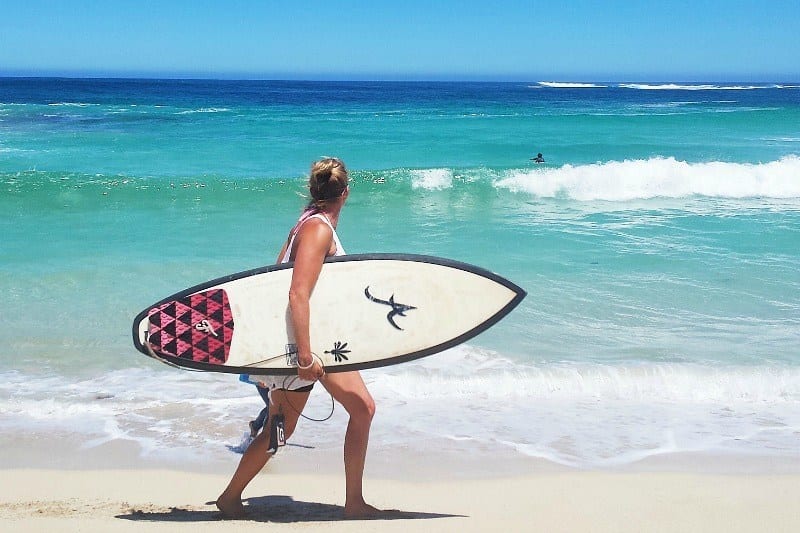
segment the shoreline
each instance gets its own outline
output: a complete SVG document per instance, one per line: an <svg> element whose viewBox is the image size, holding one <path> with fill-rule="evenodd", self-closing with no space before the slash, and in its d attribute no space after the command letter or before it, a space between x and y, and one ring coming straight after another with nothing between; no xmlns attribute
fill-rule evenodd
<svg viewBox="0 0 800 533"><path fill-rule="evenodd" d="M708 451L660 453L634 461L610 465L573 467L538 457L526 456L505 448L488 449L457 443L445 450L432 443L372 444L368 450L365 477L390 481L404 481L411 478L423 481L512 479L531 475L588 473L607 474L639 474L742 475L757 476L790 475L800 476L800 455ZM66 471L123 470L158 470L228 476L233 472L242 456L230 447L225 451L214 450L205 456L180 456L180 450L173 456L148 456L136 441L119 439L95 445L86 442L82 435L69 434L46 438L36 435L0 435L0 447L5 451L0 457L0 472L20 469ZM280 475L342 475L341 447L318 447L299 439L286 445L268 464L265 470ZM57 453L52 449L57 442Z"/></svg>

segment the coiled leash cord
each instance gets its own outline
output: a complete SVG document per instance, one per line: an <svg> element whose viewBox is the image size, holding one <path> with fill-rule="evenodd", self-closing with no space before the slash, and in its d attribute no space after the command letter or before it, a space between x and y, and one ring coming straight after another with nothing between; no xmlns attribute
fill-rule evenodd
<svg viewBox="0 0 800 533"><path fill-rule="evenodd" d="M291 401L289 395L285 396L287 404L301 417L310 421L317 422L323 422L329 420L333 415L335 408L335 402L333 396L329 393L331 404L330 413L324 418L318 419L309 417L303 414L301 410L296 407ZM288 392L293 392L289 388L300 376L286 376L283 383L284 389ZM287 379L290 380L287 384Z"/></svg>

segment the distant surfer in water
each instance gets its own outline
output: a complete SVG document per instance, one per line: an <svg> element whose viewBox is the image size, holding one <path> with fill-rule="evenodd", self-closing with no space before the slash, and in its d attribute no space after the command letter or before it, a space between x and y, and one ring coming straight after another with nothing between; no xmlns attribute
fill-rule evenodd
<svg viewBox="0 0 800 533"><path fill-rule="evenodd" d="M542 153L538 153L536 157L535 158L531 158L532 161L538 164L539 163L543 163L546 161L545 160Z"/></svg>
<svg viewBox="0 0 800 533"><path fill-rule="evenodd" d="M348 173L343 162L335 158L326 158L312 164L308 185L311 201L291 231L278 257L279 264L294 261L289 297L289 309L295 337L298 371L297 376L251 376L265 385L270 392L270 407L267 427L273 428L276 420L283 419L283 441L291 436L315 383L318 379L336 401L342 404L350 416L345 436L344 452L346 491L344 513L347 518L378 516L381 511L366 503L363 497L362 482L371 422L375 412L375 404L359 372L355 371L326 374L319 358L312 354L309 328L310 298L326 257L345 254L335 230L342 209L349 195ZM246 450L229 484L216 501L216 505L226 518L243 518L246 514L241 498L243 490L278 449L282 438L275 438L276 431L271 429L260 433Z"/></svg>

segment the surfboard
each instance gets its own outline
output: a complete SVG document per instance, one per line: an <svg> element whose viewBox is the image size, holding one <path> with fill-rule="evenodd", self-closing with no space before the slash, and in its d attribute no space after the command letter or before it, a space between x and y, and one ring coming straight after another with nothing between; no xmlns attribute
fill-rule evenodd
<svg viewBox="0 0 800 533"><path fill-rule="evenodd" d="M359 370L401 363L437 353L467 341L495 324L515 308L527 294L523 289L499 275L472 265L439 257L403 254L363 254L327 258L310 300L312 352L321 359L327 372ZM132 330L134 346L141 352L170 365L206 371L253 374L296 375L297 355L288 307L288 294L292 273L292 262L233 274L186 289L149 306L135 317Z"/></svg>

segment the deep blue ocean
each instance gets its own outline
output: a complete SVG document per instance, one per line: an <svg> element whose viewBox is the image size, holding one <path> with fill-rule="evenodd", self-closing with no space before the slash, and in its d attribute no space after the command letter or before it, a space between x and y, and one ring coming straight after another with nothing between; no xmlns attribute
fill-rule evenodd
<svg viewBox="0 0 800 533"><path fill-rule="evenodd" d="M709 452L800 458L800 84L318 82L0 78L0 339L0 433L47 436L60 431L89 449L111 441L133 441L144 457L225 460L261 404L255 389L232 376L179 371L152 361L133 350L130 329L134 315L152 303L192 284L271 263L304 205L304 177L313 159L340 156L351 170L352 192L337 231L349 253L396 252L438 255L472 263L509 278L529 292L522 305L492 329L459 348L410 363L363 373L379 406L370 446L404 450L432 446L480 455L499 450L584 468L615 466L676 452ZM295 438L322 448L340 446L341 408L330 423L303 422ZM310 415L324 415L329 401L320 389L310 401ZM540 151L546 163L530 161Z"/></svg>

